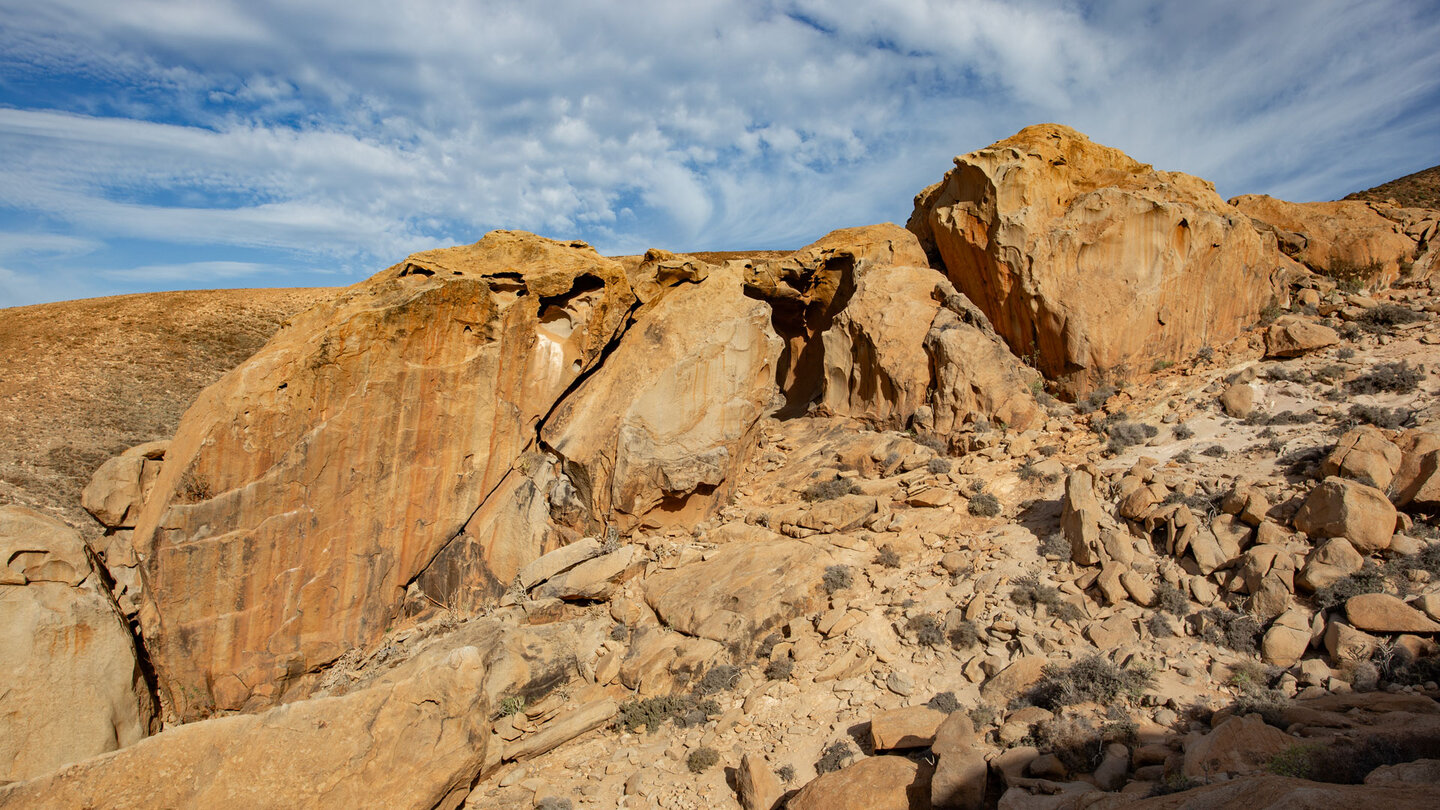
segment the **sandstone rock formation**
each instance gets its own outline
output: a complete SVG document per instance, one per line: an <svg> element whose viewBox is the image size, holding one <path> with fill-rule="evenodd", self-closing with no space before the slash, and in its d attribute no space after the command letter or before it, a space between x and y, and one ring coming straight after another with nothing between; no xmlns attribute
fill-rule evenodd
<svg viewBox="0 0 1440 810"><path fill-rule="evenodd" d="M480 651L470 646L453 650L441 664L400 683L380 685L342 697L318 698L277 708L262 714L225 717L181 726L104 757L94 758L43 777L0 788L0 807L8 810L102 806L117 809L163 807L274 807L313 808L373 806L379 799L386 807L426 809L459 807L485 760L489 738L489 706L480 687L485 671Z"/></svg>
<svg viewBox="0 0 1440 810"><path fill-rule="evenodd" d="M1363 273L1359 281L1389 284L1398 278L1402 268L1410 265L1416 250L1416 241L1406 236L1402 227L1377 213L1372 204L1358 201L1296 203L1280 200L1264 195L1244 195L1229 200L1231 204L1269 230L1277 232L1282 250L1317 272L1338 277Z"/></svg>
<svg viewBox="0 0 1440 810"><path fill-rule="evenodd" d="M1182 173L1160 172L1060 125L1040 125L960 158L944 180L920 192L908 224L959 290L979 306L1018 356L1033 357L1039 370L1074 394L1086 391L1108 376L1149 369L1155 360L1175 361L1236 336L1266 305L1286 297L1282 268L1287 262L1242 214L1219 198L1210 183Z"/></svg>
<svg viewBox="0 0 1440 810"><path fill-rule="evenodd" d="M91 557L78 532L57 521L21 506L0 506L0 642L0 774L0 784L36 777L67 764L136 743L154 730L155 707L139 664L131 633L92 565Z"/></svg>
<svg viewBox="0 0 1440 810"><path fill-rule="evenodd" d="M252 359L205 391L184 417L135 532L155 610L143 613L145 638L176 714L189 720L219 709L258 708L280 700L291 683L321 668L351 647L375 639L396 614L407 585L427 570L484 504L494 510L534 504L534 487L523 481L544 465L532 457L536 425L568 387L596 362L622 325L633 298L620 267L581 245L563 244L516 232L494 232L475 245L420 253L297 317ZM544 550L544 524L486 546L470 543L466 570L472 590L499 596L519 568ZM456 595L440 591L431 597L446 602Z"/></svg>
<svg viewBox="0 0 1440 810"><path fill-rule="evenodd" d="M163 440L138 445L107 461L99 468L81 494L81 504L99 523L109 529L135 528L140 511L158 476L169 442Z"/></svg>

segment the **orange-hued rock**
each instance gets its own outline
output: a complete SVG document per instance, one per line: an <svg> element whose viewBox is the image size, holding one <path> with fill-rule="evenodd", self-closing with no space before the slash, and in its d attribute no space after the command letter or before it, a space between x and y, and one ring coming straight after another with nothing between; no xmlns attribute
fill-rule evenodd
<svg viewBox="0 0 1440 810"><path fill-rule="evenodd" d="M1205 346L1222 344L1253 323L1265 305L1286 298L1285 278L1294 264L1279 253L1273 238L1263 237L1246 217L1222 200L1207 181L1182 173L1157 171L1062 125L1032 125L1011 138L958 158L943 180L919 193L908 225L962 293L976 303L1018 356L1034 357L1040 370L1072 393L1083 393L1105 376L1148 369L1156 359L1179 361Z"/></svg>
<svg viewBox="0 0 1440 810"><path fill-rule="evenodd" d="M786 805L791 810L925 810L930 808L928 783L931 769L900 756L877 756L860 760L840 770L819 776L806 785Z"/></svg>
<svg viewBox="0 0 1440 810"><path fill-rule="evenodd" d="M475 646L456 648L442 660L407 679L378 685L343 696L301 701L260 714L224 717L178 726L106 757L96 757L25 782L0 787L0 810L101 807L123 810L159 807L227 808L254 807L318 808L376 806L423 809L459 807L486 760L487 746L497 745L490 734L490 704L484 689L485 659Z"/></svg>
<svg viewBox="0 0 1440 810"><path fill-rule="evenodd" d="M743 294L743 268L728 262L697 283L680 283L637 311L634 324L597 373L585 380L547 419L540 438L558 455L580 501L593 515L604 515L624 529L663 503L665 515L691 522L704 516L742 461L748 435L758 419L771 409L781 341L772 328L770 307Z"/></svg>
<svg viewBox="0 0 1440 810"><path fill-rule="evenodd" d="M496 231L474 245L421 252L295 317L257 354L202 393L182 421L134 534L153 604L140 613L148 649L177 716L190 720L218 709L260 709L304 688L308 675L353 647L376 640L400 609L407 585L427 573L421 586L434 601L472 600L502 594L521 566L546 550L544 486L555 473L535 448L536 425L582 373L596 365L628 315L634 299L621 266L580 243L559 243L521 232ZM451 542L461 534L478 542Z"/></svg>
<svg viewBox="0 0 1440 810"><path fill-rule="evenodd" d="M161 440L135 446L102 464L81 493L81 506L107 529L134 528L143 504L159 474L169 441Z"/></svg>
<svg viewBox="0 0 1440 810"><path fill-rule="evenodd" d="M53 518L20 506L0 506L0 685L0 784L36 777L70 763L132 745L152 732L155 704L146 686L128 626L111 600L79 533Z"/></svg>
<svg viewBox="0 0 1440 810"><path fill-rule="evenodd" d="M1357 201L1297 203L1280 200L1264 195L1242 195L1229 201L1244 214L1264 224L1297 237L1279 241L1294 258L1320 273L1345 272L1344 268L1363 268L1373 264L1378 264L1375 277L1382 283L1394 281L1400 274L1402 263L1412 259L1417 242L1405 234L1403 226L1380 215L1370 203Z"/></svg>

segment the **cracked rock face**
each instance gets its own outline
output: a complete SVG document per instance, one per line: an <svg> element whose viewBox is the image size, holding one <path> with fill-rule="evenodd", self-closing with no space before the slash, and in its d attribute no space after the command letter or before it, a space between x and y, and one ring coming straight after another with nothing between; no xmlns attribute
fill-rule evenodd
<svg viewBox="0 0 1440 810"><path fill-rule="evenodd" d="M547 471L533 452L537 425L568 387L597 364L634 303L622 267L581 244L565 244L518 232L498 231L473 245L419 253L297 317L255 356L204 392L183 419L135 531L152 603L141 614L146 641L175 714L191 720L217 710L262 708L307 685L315 673L348 649L376 639L396 615L407 587L474 521L502 541L467 545L466 579L482 592L498 597L522 565L543 552L544 526L518 531L493 514L532 515Z"/></svg>
<svg viewBox="0 0 1440 810"><path fill-rule="evenodd" d="M943 180L919 193L908 227L942 264L956 288L982 309L1017 356L1034 357L1039 370L1073 394L1084 394L1109 376L1148 369L1155 360L1178 361L1236 336L1273 300L1285 299L1284 268L1294 265L1239 212L1220 198L1208 182L1182 173L1157 171L1062 125L1047 124L1027 128L1010 138L958 158Z"/></svg>
<svg viewBox="0 0 1440 810"><path fill-rule="evenodd" d="M137 660L130 631L101 583L79 533L58 521L21 506L0 506L0 668L0 778L0 783L29 779L75 761L133 744L153 731L154 705Z"/></svg>

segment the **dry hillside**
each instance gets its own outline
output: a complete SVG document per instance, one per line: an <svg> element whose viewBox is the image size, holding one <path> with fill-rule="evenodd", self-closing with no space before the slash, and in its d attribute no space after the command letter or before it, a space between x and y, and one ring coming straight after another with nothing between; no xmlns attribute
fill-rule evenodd
<svg viewBox="0 0 1440 810"><path fill-rule="evenodd" d="M158 293L100 298L0 310L0 451L0 504L17 503L41 509L86 530L98 529L79 507L79 493L95 469L110 456L140 442L170 437L185 409L200 391L261 347L288 317L335 292L325 289L225 290Z"/></svg>
<svg viewBox="0 0 1440 810"><path fill-rule="evenodd" d="M1350 194L1344 199L1380 202L1391 198L1405 207L1428 208L1440 208L1440 166L1435 166L1388 182L1366 190Z"/></svg>

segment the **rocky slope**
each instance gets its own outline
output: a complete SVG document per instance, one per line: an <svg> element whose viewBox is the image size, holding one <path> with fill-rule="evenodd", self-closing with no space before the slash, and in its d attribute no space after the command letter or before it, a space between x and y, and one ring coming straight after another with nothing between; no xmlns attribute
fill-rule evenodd
<svg viewBox="0 0 1440 810"><path fill-rule="evenodd" d="M265 806L793 808L1307 806L1381 802L1426 807L1440 754L1440 532L1430 522L1440 498L1434 367L1440 356L1440 299L1423 271L1430 213L1406 213L1418 231L1369 206L1411 268L1338 281L1307 268L1305 245L1356 251L1375 233L1317 207L1231 206L1199 179L1154 170L1053 124L957 159L954 172L919 196L910 231L887 224L835 232L790 255L600 257L586 246L499 231L473 245L418 254L294 317L264 348L197 397L170 441L139 446L103 465L82 500L103 530L80 561L36 513L0 526L10 553L3 597L62 582L102 597L112 625L137 629L132 653L41 648L24 669L118 658L110 701L58 718L53 689L0 695L1 739L44 734L69 756L12 764L0 807ZM140 730L95 747L80 731L118 705ZM57 638L80 626L51 608ZM6 637L1 661L26 642Z"/></svg>
<svg viewBox="0 0 1440 810"><path fill-rule="evenodd" d="M1402 207L1440 209L1440 166L1435 166L1397 179L1366 190L1347 195L1346 200L1361 200L1373 202L1384 202L1392 200Z"/></svg>

